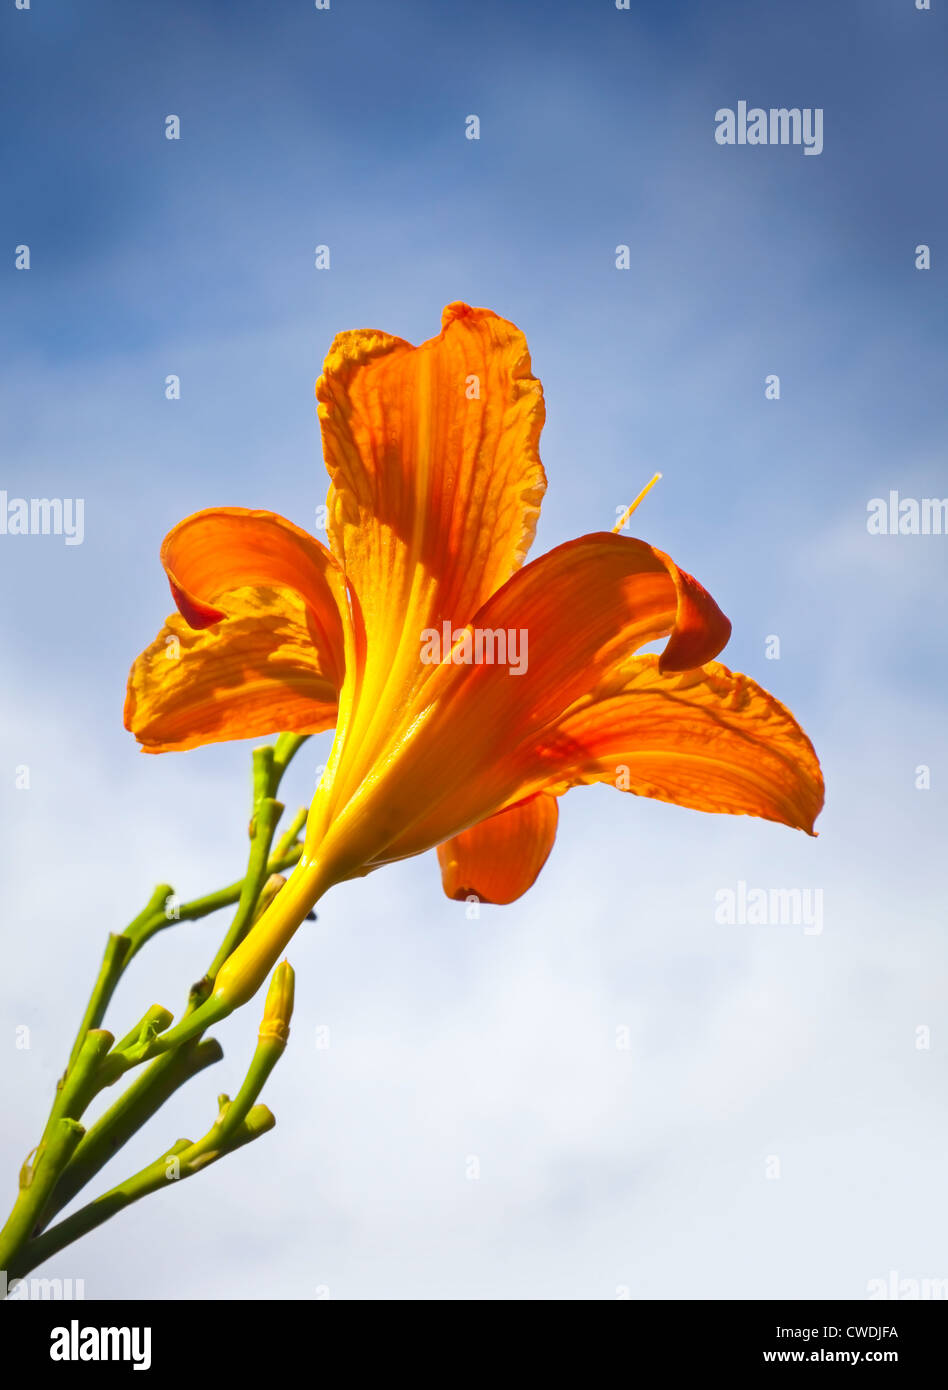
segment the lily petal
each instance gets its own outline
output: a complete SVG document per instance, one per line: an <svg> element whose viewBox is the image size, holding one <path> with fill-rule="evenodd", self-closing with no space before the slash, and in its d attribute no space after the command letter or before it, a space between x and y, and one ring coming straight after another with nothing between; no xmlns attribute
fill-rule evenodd
<svg viewBox="0 0 948 1390"><path fill-rule="evenodd" d="M576 784L607 781L623 790L702 811L757 816L814 834L813 825L824 803L822 772L812 744L789 710L753 680L714 661L698 670L671 675L663 674L656 656L641 655L613 691L604 686L595 696L580 702L545 737L538 752L552 774L547 788L560 792Z"/></svg>
<svg viewBox="0 0 948 1390"><path fill-rule="evenodd" d="M554 796L540 794L519 802L473 826L439 846L437 850L444 890L449 898L463 902L473 896L483 902L502 905L511 903L523 895L535 882L553 847L558 823L558 806Z"/></svg>
<svg viewBox="0 0 948 1390"><path fill-rule="evenodd" d="M332 550L344 567L360 626L359 670L351 672L343 705L346 741L358 750L357 758L339 762L352 788L392 734L394 721L409 709L433 670L419 661L420 634L447 621L462 627L521 564L533 538L546 480L537 450L544 412L541 384L532 376L526 339L515 326L487 310L454 303L445 309L441 334L418 347L376 331L353 331L336 336L316 388L326 462L332 481L329 497L329 533Z"/></svg>
<svg viewBox="0 0 948 1390"><path fill-rule="evenodd" d="M178 613L171 616L152 644L136 659L129 677L124 721L147 752L181 751L217 741L270 735L277 732L318 733L336 723L336 687L321 668L318 647L314 645L308 612L301 599L288 590L262 588L232 590L227 597L229 617L210 627L195 631Z"/></svg>
<svg viewBox="0 0 948 1390"><path fill-rule="evenodd" d="M478 611L471 626L480 631L514 633L525 658L521 675L505 664L437 664L404 733L393 738L342 807L337 801L325 819L328 835L346 841L356 862L374 864L424 851L535 791L542 790L560 769L549 747L551 732L578 702L590 699L604 684L611 689L641 645L669 636L661 661L666 668L698 665L714 657L727 641L731 626L704 589L663 554L641 541L610 533L597 533L563 544L523 568Z"/></svg>
<svg viewBox="0 0 948 1390"><path fill-rule="evenodd" d="M181 618L175 616L131 668L124 720L148 751L180 750L230 738L253 737L276 731L317 732L335 724L337 695L346 668L344 622L347 611L344 577L327 548L287 520L269 512L224 507L194 514L172 529L162 545L161 556Z"/></svg>
<svg viewBox="0 0 948 1390"><path fill-rule="evenodd" d="M341 684L345 664L341 610L344 585L339 568L325 545L276 513L238 508L216 508L193 514L173 528L162 543L160 559L167 573L175 604L191 627L202 630L228 616L226 596L233 589L252 585L283 586L295 590L306 603L319 644L324 666L337 685Z"/></svg>

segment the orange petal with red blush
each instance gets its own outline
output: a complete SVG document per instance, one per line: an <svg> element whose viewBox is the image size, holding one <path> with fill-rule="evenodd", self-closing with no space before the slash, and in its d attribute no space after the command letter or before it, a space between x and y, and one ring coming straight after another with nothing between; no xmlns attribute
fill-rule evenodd
<svg viewBox="0 0 948 1390"><path fill-rule="evenodd" d="M329 551L305 532L274 513L228 508L201 512L185 519L167 535L160 554L179 612L133 665L129 680L124 722L148 751L179 750L226 739L255 737L277 731L317 732L336 723L337 695L345 671L345 582Z"/></svg>
<svg viewBox="0 0 948 1390"><path fill-rule="evenodd" d="M439 846L437 851L445 894L452 899L463 901L473 897L484 903L509 904L522 896L535 882L553 847L557 830L558 810L556 798L540 793L478 823Z"/></svg>
<svg viewBox="0 0 948 1390"><path fill-rule="evenodd" d="M305 606L292 591L262 588L234 590L227 595L229 618L202 630L193 630L179 613L172 615L154 641L134 662L129 678L124 721L147 752L181 751L209 743L285 732L316 733L335 726L337 709L336 687L321 667L318 647L313 642Z"/></svg>

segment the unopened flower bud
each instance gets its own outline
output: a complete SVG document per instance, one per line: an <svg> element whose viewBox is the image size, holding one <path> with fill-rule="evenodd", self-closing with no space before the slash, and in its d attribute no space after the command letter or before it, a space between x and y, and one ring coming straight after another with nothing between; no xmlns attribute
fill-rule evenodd
<svg viewBox="0 0 948 1390"><path fill-rule="evenodd" d="M294 1004L295 984L295 973L288 961L284 960L277 967L273 974L266 998L264 1014L259 1033L259 1041L273 1038L285 1044L289 1035L289 1026Z"/></svg>

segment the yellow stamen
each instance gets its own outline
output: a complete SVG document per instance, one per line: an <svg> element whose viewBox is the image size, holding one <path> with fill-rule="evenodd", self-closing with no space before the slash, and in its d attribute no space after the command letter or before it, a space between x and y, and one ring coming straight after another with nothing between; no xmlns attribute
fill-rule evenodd
<svg viewBox="0 0 948 1390"><path fill-rule="evenodd" d="M613 533L619 533L624 527L630 517L652 488L663 476L661 472L656 472L651 479L622 514L613 529Z"/></svg>

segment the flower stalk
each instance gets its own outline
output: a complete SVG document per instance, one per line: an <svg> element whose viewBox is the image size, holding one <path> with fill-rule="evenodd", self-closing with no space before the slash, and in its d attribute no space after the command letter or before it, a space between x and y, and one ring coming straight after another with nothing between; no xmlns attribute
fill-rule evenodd
<svg viewBox="0 0 948 1390"><path fill-rule="evenodd" d="M266 1082L286 1047L295 994L295 975L286 960L277 967L269 989L254 1055L242 1084L233 1102L225 1093L218 1097L218 1116L203 1138L196 1142L181 1138L164 1154L57 1225L41 1233L24 1248L10 1270L14 1279L22 1277L37 1265L134 1202L165 1187L170 1182L189 1177L269 1131L276 1122L270 1110L256 1102ZM52 1134L73 1153L82 1140L82 1128L71 1121L61 1121ZM192 1051L192 1063L199 1047L208 1044L198 1044Z"/></svg>
<svg viewBox="0 0 948 1390"><path fill-rule="evenodd" d="M275 795L288 764L305 739L305 735L281 735L275 745L255 750L253 765L253 804L247 873L241 881L188 903L177 904L170 884L158 884L145 907L122 933L111 933L40 1143L23 1166L16 1203L0 1234L0 1268L16 1279L135 1200L167 1184L168 1172L187 1177L272 1128L273 1116L255 1101L286 1044L275 1036L281 1026L287 1035L293 992L292 969L285 963L277 970L267 1005L273 1023L264 1025L248 1074L234 1101L220 1097L218 1119L200 1142L181 1141L155 1162L51 1228L53 1219L182 1085L224 1056L217 1040L203 1038L207 1023L199 1020L184 1037L167 1044L173 1014L155 1003L118 1042L100 1026L128 963L156 933L180 920L195 920L236 903L235 915L207 974L191 988L183 1022L196 1018L228 956L278 900L286 882L280 872L297 864L303 847L299 837L308 813L301 808L274 847L274 836L284 808ZM80 1121L93 1098L131 1069L154 1054L155 1058L88 1130ZM176 1163L166 1172L169 1155Z"/></svg>

